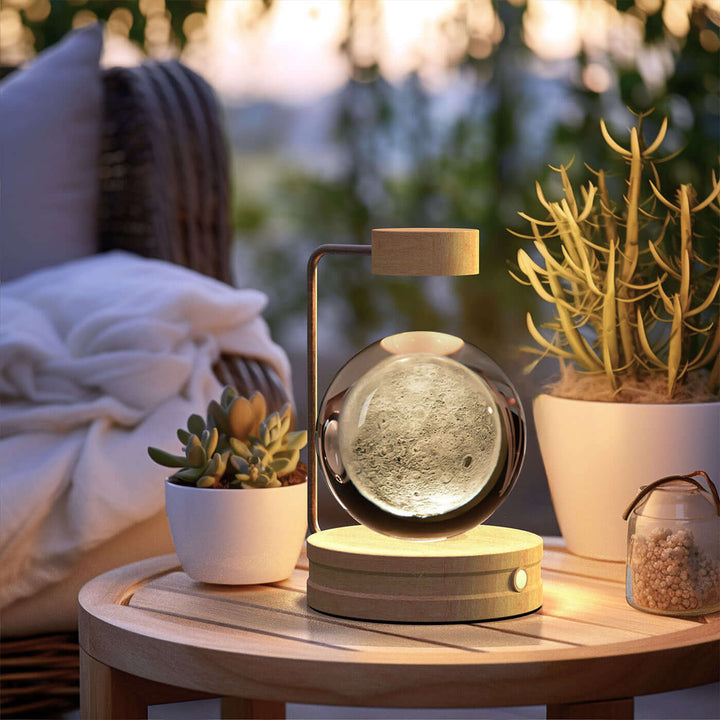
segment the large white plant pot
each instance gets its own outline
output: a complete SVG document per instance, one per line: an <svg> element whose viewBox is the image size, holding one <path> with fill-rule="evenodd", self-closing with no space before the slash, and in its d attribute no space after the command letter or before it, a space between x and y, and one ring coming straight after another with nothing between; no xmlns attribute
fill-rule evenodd
<svg viewBox="0 0 720 720"><path fill-rule="evenodd" d="M253 489L220 489L185 487L166 481L166 508L175 549L185 572L195 580L209 583L232 584L254 584L280 581L290 576L301 551L307 527L306 514L307 483L275 488Z"/></svg>
<svg viewBox="0 0 720 720"><path fill-rule="evenodd" d="M539 444L560 529L570 552L591 558L619 561L626 560L626 524L621 515L642 486L662 477L674 474L686 474L696 470L705 470L716 483L720 480L720 402L689 404L639 404L600 402L564 399L544 394L534 398L533 409Z"/></svg>

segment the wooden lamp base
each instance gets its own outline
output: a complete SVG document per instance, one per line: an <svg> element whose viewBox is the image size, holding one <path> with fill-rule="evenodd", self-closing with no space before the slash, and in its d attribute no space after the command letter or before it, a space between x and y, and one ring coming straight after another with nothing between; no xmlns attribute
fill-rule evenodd
<svg viewBox="0 0 720 720"><path fill-rule="evenodd" d="M540 567L542 556L542 540L539 536L517 529L480 525L463 535L438 542L415 542L380 535L360 525L320 531L308 537L309 578L307 584L307 599L309 607L325 613L357 619L411 623L480 621L515 616L536 610L542 605L542 585Z"/></svg>

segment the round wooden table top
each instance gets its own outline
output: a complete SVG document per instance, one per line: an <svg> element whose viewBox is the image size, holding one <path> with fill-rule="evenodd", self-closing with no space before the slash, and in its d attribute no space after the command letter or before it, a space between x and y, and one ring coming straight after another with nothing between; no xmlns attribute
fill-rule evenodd
<svg viewBox="0 0 720 720"><path fill-rule="evenodd" d="M720 673L720 615L683 619L646 614L630 607L625 600L624 564L588 560L569 554L559 539L546 539L542 568L545 601L539 611L516 618L486 622L416 625L362 622L322 614L306 607L307 560L303 556L291 579L271 585L230 587L196 583L183 573L174 555L147 560L106 573L87 584L80 593L80 643L83 650L102 664L150 680L214 694L283 702L390 707L480 707L598 701L679 689L716 681Z"/></svg>

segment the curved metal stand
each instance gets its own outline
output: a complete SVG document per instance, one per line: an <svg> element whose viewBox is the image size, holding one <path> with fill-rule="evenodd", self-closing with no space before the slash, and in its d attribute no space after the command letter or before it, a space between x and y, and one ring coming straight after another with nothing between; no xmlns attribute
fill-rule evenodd
<svg viewBox="0 0 720 720"><path fill-rule="evenodd" d="M318 247L310 256L307 267L307 336L308 358L307 370L308 446L308 524L311 532L319 532L317 498L317 449L316 445L317 395L317 267L320 259L326 255L370 255L372 245L363 245L328 244Z"/></svg>

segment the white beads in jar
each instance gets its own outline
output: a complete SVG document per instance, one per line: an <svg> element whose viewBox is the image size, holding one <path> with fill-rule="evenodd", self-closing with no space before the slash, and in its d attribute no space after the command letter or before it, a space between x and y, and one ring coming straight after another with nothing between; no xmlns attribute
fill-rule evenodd
<svg viewBox="0 0 720 720"><path fill-rule="evenodd" d="M634 535L630 538L629 566L634 605L646 608L667 611L681 611L696 610L716 605L720 597L719 570L710 557L697 546L692 531L682 529L674 532L667 528L655 527L648 536Z"/></svg>

